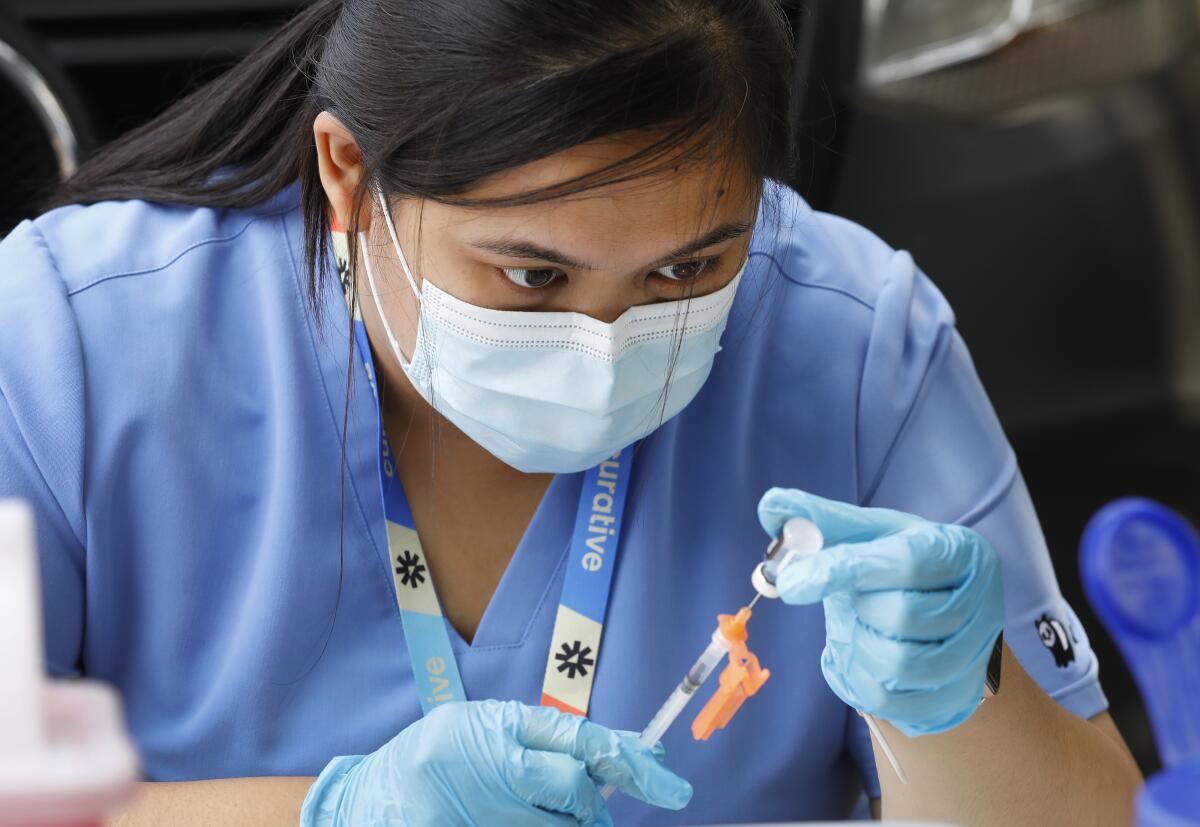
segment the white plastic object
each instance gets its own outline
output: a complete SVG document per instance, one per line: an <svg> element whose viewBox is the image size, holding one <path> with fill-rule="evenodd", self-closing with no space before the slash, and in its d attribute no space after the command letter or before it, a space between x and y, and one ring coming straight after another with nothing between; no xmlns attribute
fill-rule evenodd
<svg viewBox="0 0 1200 827"><path fill-rule="evenodd" d="M29 714L40 705L42 688L42 640L41 613L34 547L34 525L32 513L24 501L0 500L0 664L5 665L0 682L0 753L36 750L45 740L45 724L41 716Z"/></svg>
<svg viewBox="0 0 1200 827"><path fill-rule="evenodd" d="M909 783L907 777L876 720L873 716L860 710L859 714L864 718L870 732L876 739L890 765L900 781L905 785Z"/></svg>
<svg viewBox="0 0 1200 827"><path fill-rule="evenodd" d="M118 699L113 689L88 681L48 681L44 673L40 597L32 513L24 502L0 499L0 664L5 665L0 673L0 827L79 827L100 823L129 799L135 788L138 771L137 755L123 728Z"/></svg>

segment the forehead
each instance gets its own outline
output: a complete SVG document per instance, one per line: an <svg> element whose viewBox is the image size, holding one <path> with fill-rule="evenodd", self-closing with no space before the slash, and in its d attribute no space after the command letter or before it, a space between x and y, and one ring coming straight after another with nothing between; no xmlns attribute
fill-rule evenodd
<svg viewBox="0 0 1200 827"><path fill-rule="evenodd" d="M757 183L739 165L718 161L707 163L683 157L656 162L654 171L628 181L602 185L578 194L520 206L450 207L446 218L465 239L482 234L508 233L579 248L610 248L616 243L635 255L662 248L672 249L721 224L753 220L757 203ZM601 171L646 146L636 138L616 138L590 142L492 176L463 195L473 199L504 199L550 187Z"/></svg>

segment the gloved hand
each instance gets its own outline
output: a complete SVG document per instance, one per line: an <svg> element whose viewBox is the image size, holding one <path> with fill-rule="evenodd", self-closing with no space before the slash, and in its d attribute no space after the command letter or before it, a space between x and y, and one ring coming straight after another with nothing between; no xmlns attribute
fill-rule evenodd
<svg viewBox="0 0 1200 827"><path fill-rule="evenodd" d="M439 825L613 825L597 785L612 783L617 789L656 806L680 810L692 796L692 787L663 766L661 744L654 751L637 743L637 733L613 731L579 717L548 708L491 700L440 705L371 755L334 757L309 790L300 815L302 827L357 825Z"/></svg>
<svg viewBox="0 0 1200 827"><path fill-rule="evenodd" d="M824 603L827 641L822 656L822 671L830 687L847 705L889 721L908 736L945 731L967 720L982 698L987 664L1005 617L998 556L981 535L962 526L936 524L901 512L848 505L799 491L775 488L768 491L759 503L759 519L766 532L775 538L789 518L800 516L814 523L825 536L824 550L792 559L776 576L781 600L791 604Z"/></svg>

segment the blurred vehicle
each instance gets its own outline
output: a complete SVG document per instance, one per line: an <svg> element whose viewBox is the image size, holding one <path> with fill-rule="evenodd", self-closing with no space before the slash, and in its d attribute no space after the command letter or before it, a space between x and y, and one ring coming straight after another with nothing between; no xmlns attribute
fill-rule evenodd
<svg viewBox="0 0 1200 827"><path fill-rule="evenodd" d="M1140 700L1119 656L1082 596L1076 559L1082 527L1096 508L1121 495L1138 494L1159 498L1199 523L1200 514L1200 235L1200 2L1188 0L819 0L805 5L809 48L802 137L810 159L798 187L814 204L863 223L893 245L909 250L950 300L988 391L1012 440L1042 521L1062 588L1093 639L1114 718L1146 772L1159 766Z"/></svg>
<svg viewBox="0 0 1200 827"><path fill-rule="evenodd" d="M1081 595L1076 562L1079 535L1090 513L1115 496L1135 493L1156 497L1200 522L1200 96L1200 2L1196 0L785 0L796 31L801 168L793 185L816 206L861 222L896 247L908 249L949 298L1034 494L1064 592L1087 626L1099 655L1114 717L1147 772L1158 762L1134 686ZM248 51L303 3L296 0L0 0L0 174L0 235L37 209L38 196L90 149L138 124Z"/></svg>

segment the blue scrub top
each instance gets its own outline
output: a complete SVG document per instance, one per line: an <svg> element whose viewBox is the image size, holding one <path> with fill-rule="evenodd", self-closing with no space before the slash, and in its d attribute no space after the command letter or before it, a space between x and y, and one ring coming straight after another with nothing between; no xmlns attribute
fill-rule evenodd
<svg viewBox="0 0 1200 827"><path fill-rule="evenodd" d="M351 392L344 524L339 522L339 466L348 341L344 302L335 283L324 294L320 324L307 311L297 187L252 210L195 209L134 201L62 208L19 226L0 245L0 496L26 498L37 509L48 661L54 675L86 675L118 686L150 780L317 774L333 755L371 752L420 715L390 573L378 475L375 404L361 373ZM745 276L711 376L694 402L647 440L637 457L591 709L595 722L640 730L709 639L717 613L734 611L753 595L749 577L768 540L757 523L756 502L768 486L799 487L827 497L971 525L991 540L1003 560L1008 643L1031 675L1068 710L1089 717L1107 708L1084 630L1062 598L1026 487L943 297L907 256L847 220L813 211L793 192L772 187L765 196ZM695 785L694 802L682 813L666 813L618 795L612 805L619 824L686 824L835 818L847 815L863 789L879 794L869 744L860 720L828 690L818 665L825 634L822 609L766 602L750 623L751 645L773 676L726 729L706 743L692 741L685 716L665 739L669 764ZM538 702L582 475L554 478L469 645L451 632L468 697ZM1069 628L1071 658L1042 644L1036 625L1045 614Z"/></svg>

